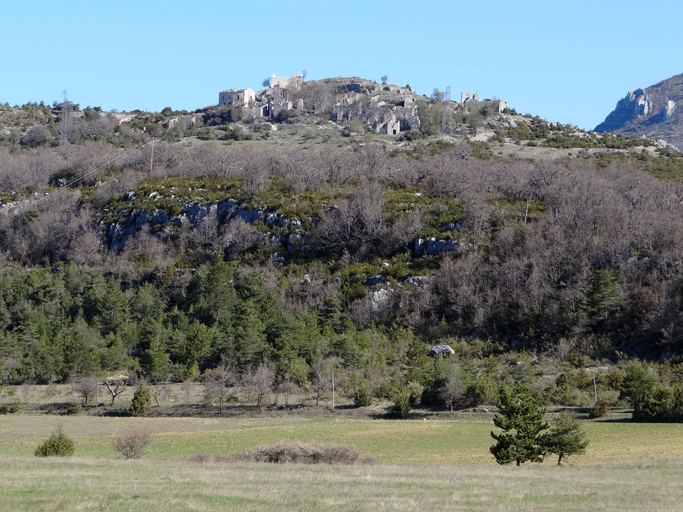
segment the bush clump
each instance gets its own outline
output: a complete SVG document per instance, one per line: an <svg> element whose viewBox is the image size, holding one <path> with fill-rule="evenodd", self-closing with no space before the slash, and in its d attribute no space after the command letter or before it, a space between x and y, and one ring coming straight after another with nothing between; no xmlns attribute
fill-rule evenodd
<svg viewBox="0 0 683 512"><path fill-rule="evenodd" d="M153 443L153 435L150 431L144 430L136 430L131 432L119 435L112 442L113 448L120 453L127 459L135 459L142 458L147 452L147 447Z"/></svg>
<svg viewBox="0 0 683 512"><path fill-rule="evenodd" d="M151 402L152 395L149 387L145 385L141 385L135 393L130 406L129 412L131 416L143 416L146 412Z"/></svg>
<svg viewBox="0 0 683 512"><path fill-rule="evenodd" d="M64 457L73 455L75 450L74 443L70 437L63 433L61 426L42 444L35 450L34 455L39 457L56 456Z"/></svg>
<svg viewBox="0 0 683 512"><path fill-rule="evenodd" d="M55 410L54 406L51 405L47 408L46 413L47 414L53 415L55 414Z"/></svg>
<svg viewBox="0 0 683 512"><path fill-rule="evenodd" d="M78 414L81 410L81 405L77 403L72 403L67 406L66 413L68 415L74 415Z"/></svg>
<svg viewBox="0 0 683 512"><path fill-rule="evenodd" d="M8 405L4 405L0 406L0 414L9 414L16 413L20 411L21 406L19 401L14 401L14 402Z"/></svg>
<svg viewBox="0 0 683 512"><path fill-rule="evenodd" d="M611 411L611 407L608 401L604 399L598 399L598 400L591 409L589 414L589 418L593 419L602 418L606 416Z"/></svg>
<svg viewBox="0 0 683 512"><path fill-rule="evenodd" d="M233 460L244 462L288 463L309 464L346 464L373 463L374 459L362 458L360 452L354 446L319 443L305 443L289 440L283 440L275 444L263 444L249 450L242 454L234 456Z"/></svg>
<svg viewBox="0 0 683 512"><path fill-rule="evenodd" d="M633 401L633 411L632 416L634 421L647 422L679 422L683 421L683 386L678 385L673 387L667 387L660 383L655 383L652 388L637 395Z"/></svg>
<svg viewBox="0 0 683 512"><path fill-rule="evenodd" d="M356 407L366 407L372 405L372 397L369 391L369 387L366 381L365 383L360 384L356 391L354 395L354 403Z"/></svg>
<svg viewBox="0 0 683 512"><path fill-rule="evenodd" d="M394 403L389 410L390 416L397 419L408 419L411 405L411 393L407 388L403 387L393 392L391 398Z"/></svg>

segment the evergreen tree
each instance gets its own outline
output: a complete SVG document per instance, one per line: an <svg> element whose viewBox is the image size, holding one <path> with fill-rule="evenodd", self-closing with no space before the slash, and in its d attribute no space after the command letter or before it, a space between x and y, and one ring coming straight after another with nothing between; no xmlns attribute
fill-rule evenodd
<svg viewBox="0 0 683 512"><path fill-rule="evenodd" d="M494 418L494 425L504 431L500 434L491 433L491 437L498 442L489 449L496 459L500 465L515 462L517 466L526 461L537 462L543 461L544 449L540 442L539 434L549 426L543 419L546 410L539 407L529 388L525 385L518 385L513 388L505 387L500 392L499 412Z"/></svg>
<svg viewBox="0 0 683 512"><path fill-rule="evenodd" d="M139 388L135 393L130 406L129 410L130 416L143 416L146 412L148 408L151 403L152 394L150 388L143 384Z"/></svg>
<svg viewBox="0 0 683 512"><path fill-rule="evenodd" d="M151 340L149 348L144 354L142 358L141 365L146 377L153 383L163 382L168 379L168 355L166 354L164 345L159 336L156 336Z"/></svg>
<svg viewBox="0 0 683 512"><path fill-rule="evenodd" d="M213 329L201 323L195 323L191 328L190 334L186 337L182 352L182 362L189 368L195 364L199 367L203 367L212 352L214 333Z"/></svg>
<svg viewBox="0 0 683 512"><path fill-rule="evenodd" d="M552 428L549 432L542 435L539 442L546 452L558 455L558 465L561 465L562 460L570 455L581 454L585 453L587 445L589 444L582 426L577 420L574 412L570 410L565 410L558 414L551 422Z"/></svg>
<svg viewBox="0 0 683 512"><path fill-rule="evenodd" d="M263 359L268 347L266 340L266 326L260 319L256 309L252 301L248 300L239 304L236 314L234 331L235 341L235 355L237 360L242 368L246 368L249 364L256 364Z"/></svg>
<svg viewBox="0 0 683 512"><path fill-rule="evenodd" d="M324 325L331 327L335 333L340 334L344 331L347 325L347 319L344 314L341 300L337 294L330 294L325 300L323 313Z"/></svg>
<svg viewBox="0 0 683 512"><path fill-rule="evenodd" d="M75 330L65 337L63 349L63 356L64 364L62 368L62 378L65 382L70 375L93 375L100 371L99 358L93 346L89 345L80 331Z"/></svg>
<svg viewBox="0 0 683 512"><path fill-rule="evenodd" d="M124 326L128 321L129 300L123 292L122 292L118 283L115 279L109 278L106 283L103 295L97 299L96 308L97 311L96 322L100 327L102 334L106 334L116 332Z"/></svg>
<svg viewBox="0 0 683 512"><path fill-rule="evenodd" d="M597 270L592 272L589 279L589 287L586 294L585 309L590 319L595 322L599 322L606 319L620 308L623 301L617 291L618 277L613 275L612 269Z"/></svg>

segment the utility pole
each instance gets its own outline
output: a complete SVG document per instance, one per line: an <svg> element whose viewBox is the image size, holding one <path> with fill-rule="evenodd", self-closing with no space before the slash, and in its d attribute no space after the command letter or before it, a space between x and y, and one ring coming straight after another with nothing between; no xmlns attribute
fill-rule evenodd
<svg viewBox="0 0 683 512"><path fill-rule="evenodd" d="M334 412L335 408L335 379L334 368L332 371L332 409Z"/></svg>
<svg viewBox="0 0 683 512"><path fill-rule="evenodd" d="M154 148L154 143L156 139L153 137L152 136L151 143L151 151L150 170L150 174L152 173L153 167Z"/></svg>

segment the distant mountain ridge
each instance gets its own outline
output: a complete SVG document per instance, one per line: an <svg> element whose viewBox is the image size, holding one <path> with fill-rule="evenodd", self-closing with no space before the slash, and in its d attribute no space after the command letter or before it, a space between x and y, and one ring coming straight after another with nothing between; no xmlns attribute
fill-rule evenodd
<svg viewBox="0 0 683 512"><path fill-rule="evenodd" d="M607 117L604 122L595 127L595 132L613 132L634 135L644 135L650 138L665 140L679 149L683 148L683 74L679 74L647 88L628 92L626 96L618 102L616 108Z"/></svg>

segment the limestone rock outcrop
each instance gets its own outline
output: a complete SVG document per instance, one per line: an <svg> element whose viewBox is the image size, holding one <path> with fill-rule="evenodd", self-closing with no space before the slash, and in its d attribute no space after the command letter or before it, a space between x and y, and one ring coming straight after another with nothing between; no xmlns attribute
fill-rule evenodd
<svg viewBox="0 0 683 512"><path fill-rule="evenodd" d="M622 133L626 135L642 135L652 139L662 139L679 149L683 149L683 111L680 107L683 101L683 73L658 83L650 87L629 92L625 97L618 101L616 108L608 115L606 119L595 128L596 132L609 132Z"/></svg>

